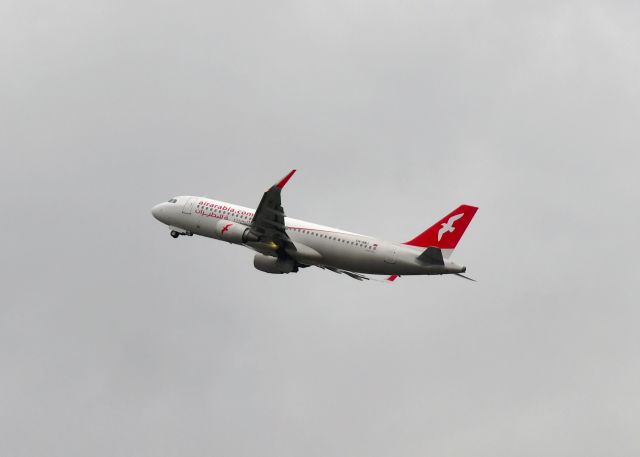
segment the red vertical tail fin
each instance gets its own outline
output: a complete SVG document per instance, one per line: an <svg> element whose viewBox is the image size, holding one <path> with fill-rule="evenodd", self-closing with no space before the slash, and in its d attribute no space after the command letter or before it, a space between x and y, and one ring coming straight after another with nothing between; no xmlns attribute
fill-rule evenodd
<svg viewBox="0 0 640 457"><path fill-rule="evenodd" d="M446 256L455 248L475 214L478 208L470 205L462 205L444 217L435 224L419 235L404 244L419 247L436 247L443 250Z"/></svg>

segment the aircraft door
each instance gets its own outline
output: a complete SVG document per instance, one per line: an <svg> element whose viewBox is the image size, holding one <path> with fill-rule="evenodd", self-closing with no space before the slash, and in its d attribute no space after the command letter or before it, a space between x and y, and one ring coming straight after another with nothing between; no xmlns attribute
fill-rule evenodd
<svg viewBox="0 0 640 457"><path fill-rule="evenodd" d="M191 214L198 198L197 197L193 197L188 199L183 208L182 213L185 214Z"/></svg>
<svg viewBox="0 0 640 457"><path fill-rule="evenodd" d="M392 245L388 246L385 246L384 250L385 254L384 261L387 263L396 263L396 247Z"/></svg>

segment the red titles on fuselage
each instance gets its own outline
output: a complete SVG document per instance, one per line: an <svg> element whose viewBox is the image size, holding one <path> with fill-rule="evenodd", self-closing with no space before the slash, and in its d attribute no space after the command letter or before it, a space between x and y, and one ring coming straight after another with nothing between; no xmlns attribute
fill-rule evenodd
<svg viewBox="0 0 640 457"><path fill-rule="evenodd" d="M237 209L231 206L214 203L204 200L198 202L195 213L207 217L211 217L224 220L230 220L230 217L234 217L240 219L240 221L235 221L247 224L250 222L254 215L254 213L250 211Z"/></svg>

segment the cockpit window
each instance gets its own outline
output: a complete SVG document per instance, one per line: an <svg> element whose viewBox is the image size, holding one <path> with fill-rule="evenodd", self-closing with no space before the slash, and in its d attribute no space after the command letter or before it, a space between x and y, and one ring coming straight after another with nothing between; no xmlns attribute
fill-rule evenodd
<svg viewBox="0 0 640 457"><path fill-rule="evenodd" d="M173 203L177 203L177 199L173 198L169 200L168 201L168 202Z"/></svg>

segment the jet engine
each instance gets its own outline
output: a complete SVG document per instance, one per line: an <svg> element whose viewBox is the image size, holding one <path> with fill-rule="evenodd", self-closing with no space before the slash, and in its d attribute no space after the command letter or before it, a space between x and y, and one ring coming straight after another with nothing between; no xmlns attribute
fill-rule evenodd
<svg viewBox="0 0 640 457"><path fill-rule="evenodd" d="M227 220L219 220L216 225L217 233L217 237L221 240L236 244L243 244L249 241L256 241L257 237L252 233L250 232L250 228L242 224L231 222Z"/></svg>
<svg viewBox="0 0 640 457"><path fill-rule="evenodd" d="M293 259L284 259L260 254L256 254L254 258L254 267L259 270L267 273L278 274L297 272L298 270L296 263Z"/></svg>

